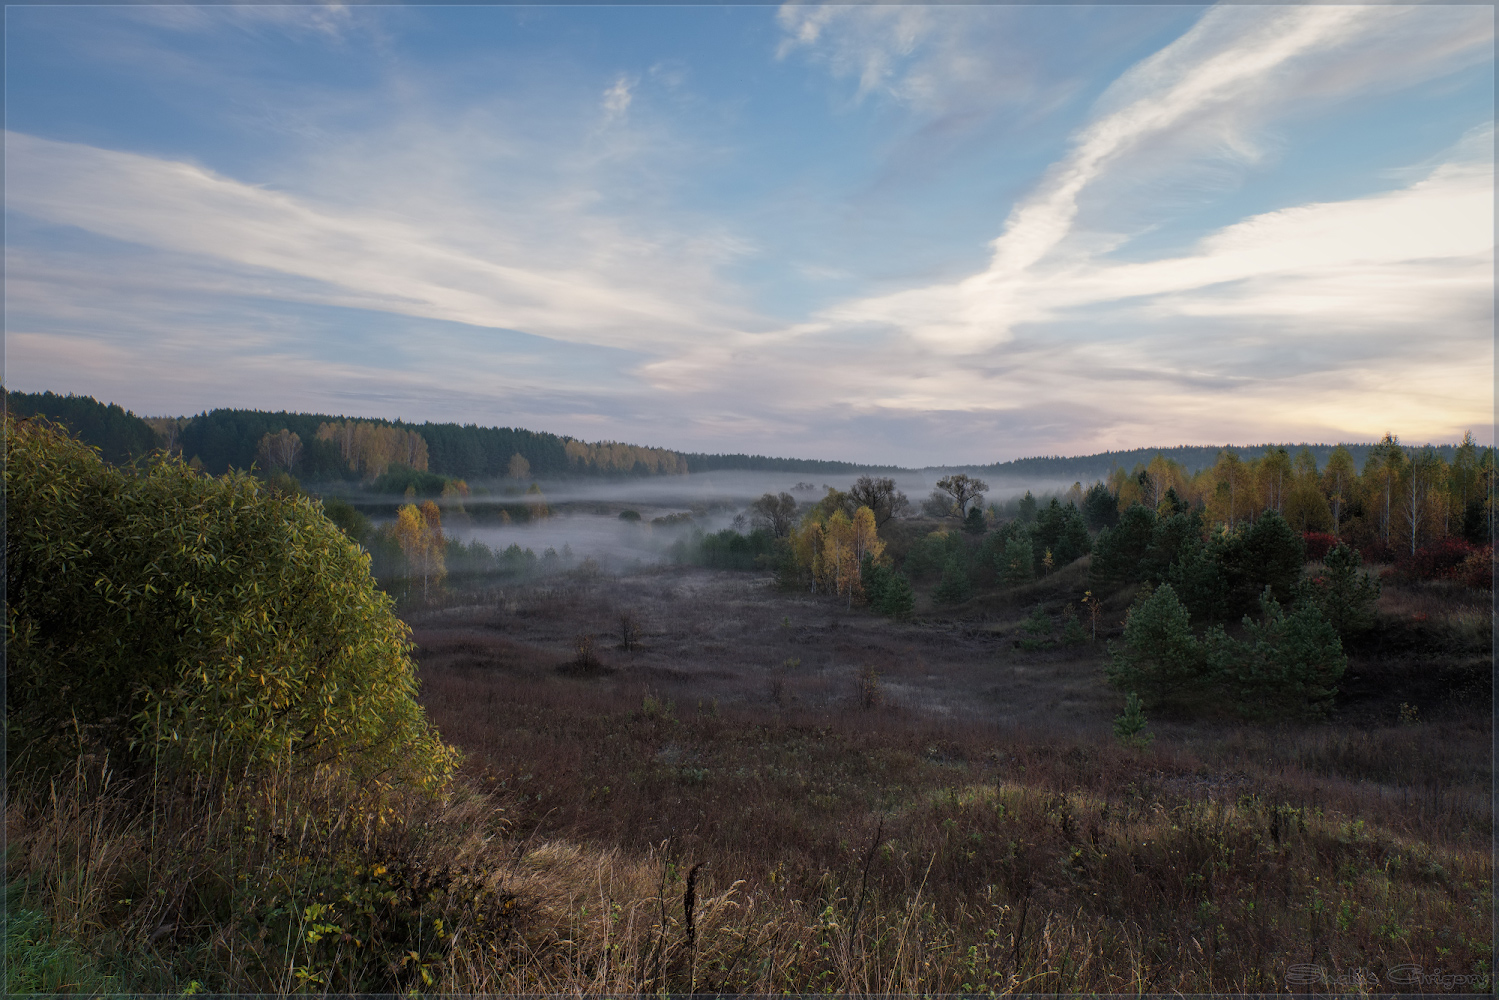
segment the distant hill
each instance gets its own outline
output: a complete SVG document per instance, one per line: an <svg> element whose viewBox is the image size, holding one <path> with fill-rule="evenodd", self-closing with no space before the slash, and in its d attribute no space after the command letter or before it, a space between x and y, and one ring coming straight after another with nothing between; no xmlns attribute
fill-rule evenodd
<svg viewBox="0 0 1499 1000"><path fill-rule="evenodd" d="M1251 460L1261 456L1268 450L1282 446L1293 457L1305 448L1311 452L1320 467L1324 466L1337 444L1267 444L1244 446L1179 446L1167 448L1142 448L1123 451L1108 451L1085 456L1068 457L1058 456L1032 457L985 465L957 467L982 475L1039 479L1069 479L1086 483L1105 478L1115 466L1130 470L1137 464L1147 464L1158 454L1180 463L1189 474L1213 465L1222 447L1232 448L1242 460ZM1352 456L1357 467L1361 468L1373 443L1365 442L1341 444ZM1450 444L1433 447L1447 460L1452 461L1456 446Z"/></svg>
<svg viewBox="0 0 1499 1000"><path fill-rule="evenodd" d="M347 418L341 415L234 409L214 409L185 420L180 434L181 453L187 458L198 457L206 471L218 475L232 468L250 468L263 435L285 429L298 435L304 447L303 464L296 472L305 478L324 479L347 477L347 468L335 444L316 440L320 426L357 419L359 423L415 431L427 442L428 471L456 478L491 478L504 476L512 456L519 454L528 461L532 476L558 476L571 472L565 438L545 432L444 423L417 424L373 418Z"/></svg>
<svg viewBox="0 0 1499 1000"><path fill-rule="evenodd" d="M589 444L547 432L452 423L420 423L308 413L219 408L186 418L155 418L148 421L114 404L103 404L89 396L10 392L4 394L9 413L20 417L42 415L63 424L115 464L125 463L165 446L175 447L188 460L196 458L207 472L220 475L232 468L247 469L254 463L262 436L286 430L299 435L303 448L296 474L310 480L354 478L335 443L316 439L320 426L355 419L361 424L417 432L426 443L427 471L441 476L478 480L503 478L516 454L525 459L531 477L618 475L633 476L676 472L753 471L819 475L896 474L923 471L963 471L996 479L1015 478L1089 482L1106 478L1115 466L1129 470L1161 454L1181 464L1189 473L1213 465L1220 446L1183 446L1110 451L1083 456L1038 456L991 464L935 466L922 470L830 460L801 459L741 454L677 453L662 449L607 442ZM1263 444L1233 447L1242 459L1251 460L1278 446L1294 455L1306 447L1323 466L1335 444ZM1343 444L1361 468L1372 443ZM1448 460L1453 459L1455 444L1435 447Z"/></svg>
<svg viewBox="0 0 1499 1000"><path fill-rule="evenodd" d="M157 447L157 435L145 420L115 404L104 404L89 396L59 395L51 392L29 393L0 390L3 395L6 411L13 418L43 417L65 426L84 443L98 449L105 460L113 464L124 464L148 454Z"/></svg>
<svg viewBox="0 0 1499 1000"><path fill-rule="evenodd" d="M818 474L891 473L914 471L894 466L870 466L840 461L780 458L757 455L688 453L683 456L686 460L689 473L731 470L760 471Z"/></svg>

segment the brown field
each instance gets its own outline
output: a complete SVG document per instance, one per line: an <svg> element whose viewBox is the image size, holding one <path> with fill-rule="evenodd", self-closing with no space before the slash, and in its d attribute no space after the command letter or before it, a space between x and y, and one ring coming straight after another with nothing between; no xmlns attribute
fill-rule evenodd
<svg viewBox="0 0 1499 1000"><path fill-rule="evenodd" d="M1326 723L1251 727L1229 717L1151 720L1157 740L1145 751L1121 747L1110 730L1123 698L1103 682L1104 640L1118 633L1128 593L1107 605L1097 644L1028 652L1017 646L1019 623L1040 602L1055 614L1084 591L1084 562L1020 590L982 596L955 610L896 624L828 597L779 592L763 574L669 568L616 578L558 577L549 584L452 593L449 606L411 612L429 716L468 756L465 775L499 802L519 869L530 859L576 871L538 948L565 963L494 972L507 987L842 992L1347 990L1452 992L1488 987L1492 899L1487 593L1386 586L1380 631L1353 653L1338 710ZM620 650L620 615L639 623L639 649ZM696 928L687 937L687 873L695 871ZM579 636L592 635L596 662L578 666ZM1450 978L1401 984L1409 965Z"/></svg>
<svg viewBox="0 0 1499 1000"><path fill-rule="evenodd" d="M28 939L27 964L45 990L248 993L974 993L1487 992L1492 984L1491 624L1489 596L1441 585L1385 587L1379 628L1353 650L1335 715L1323 722L1249 726L1228 715L1152 720L1153 745L1125 747L1111 733L1123 697L1104 683L1102 667L1131 595L1118 594L1105 606L1097 642L1026 651L1020 624L1039 604L1055 618L1084 591L1087 565L1080 562L1018 589L987 593L940 613L919 597L917 621L896 624L826 596L779 592L766 575L670 567L617 577L562 573L525 586L452 581L433 606L404 608L418 644L423 703L444 736L467 754L459 779L441 799L352 788L336 768L239 781L232 774L175 785L153 772L115 773L107 758L80 757L74 773L10 789L6 815L14 883L69 946ZM636 623L638 648L620 649L622 615Z"/></svg>

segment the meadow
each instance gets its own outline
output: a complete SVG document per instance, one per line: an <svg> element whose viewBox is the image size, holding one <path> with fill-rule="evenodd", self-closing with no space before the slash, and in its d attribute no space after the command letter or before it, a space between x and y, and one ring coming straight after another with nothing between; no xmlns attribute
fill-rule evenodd
<svg viewBox="0 0 1499 1000"><path fill-rule="evenodd" d="M19 438L12 464L74 462L68 476L134 497L195 495L197 507L255 511L278 544L252 587L232 559L200 559L204 546L263 544L232 521L204 521L200 541L179 550L184 588L231 571L224 622L265 652L225 662L246 700L202 730L192 726L219 688L169 690L170 725L144 710L126 731L107 716L61 719L48 699L83 706L45 662L91 670L60 615L82 615L98 635L156 618L109 608L187 607L147 586L97 604L92 576L29 591L13 634L12 727L26 726L25 752L9 759L7 985L10 992L961 993L1484 992L1492 987L1492 592L1365 566L1383 584L1369 626L1350 638L1330 714L1246 717L1242 705L1199 701L1189 710L1152 710L1142 732L1119 729L1125 698L1107 674L1145 592L1138 582L1095 593L1090 555L1006 584L991 569L955 599L950 568L918 572L922 545L982 553L987 535L940 532L931 518L893 519L882 533L917 582L909 610L881 615L849 593L815 592L781 566L741 569L560 554L523 574L454 573L429 585L387 580L412 639L419 715L404 714L396 737L350 686L361 675L316 673L343 655L342 633L319 628L354 602L395 636L360 552L303 496L169 466L132 480L41 431ZM65 511L82 538L99 518L67 493L35 493L19 476L11 510ZM12 568L69 556L41 529L20 538ZM262 740L325 701L353 707ZM278 674L255 665L291 656L314 672ZM302 621L290 631L263 627L265 612ZM1311 561L1290 570L1317 580L1328 570ZM325 685L288 702L285 684ZM397 707L406 680L383 675ZM363 670L394 662L386 645Z"/></svg>
<svg viewBox="0 0 1499 1000"><path fill-rule="evenodd" d="M1026 650L1037 604L1056 618L1086 587L1086 559L1029 586L901 623L838 607L834 600L778 591L769 577L671 567L612 579L576 577L544 587L501 588L412 616L430 718L468 754L467 776L506 804L507 827L538 852L569 850L592 875L568 905L573 968L590 989L835 992L1277 992L1322 969L1330 990L1362 974L1374 989L1411 989L1398 980L1407 966L1486 978L1491 890L1486 595L1441 586L1385 587L1379 635L1353 656L1336 713L1323 723L1249 726L1227 717L1153 720L1149 748L1122 746L1110 729L1122 699L1103 683L1104 642L1118 636L1129 593L1107 604L1096 642ZM637 649L621 650L621 616L638 625ZM685 895L707 907L687 935ZM593 636L592 663L578 663L582 635Z"/></svg>

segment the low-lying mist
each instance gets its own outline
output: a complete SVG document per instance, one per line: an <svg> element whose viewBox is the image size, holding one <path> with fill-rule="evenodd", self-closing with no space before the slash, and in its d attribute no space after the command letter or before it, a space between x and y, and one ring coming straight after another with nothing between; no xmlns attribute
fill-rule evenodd
<svg viewBox="0 0 1499 1000"><path fill-rule="evenodd" d="M541 554L548 548L580 558L593 558L606 567L664 561L672 543L695 530L710 533L732 527L747 533L753 525L748 505L765 494L791 493L803 507L816 503L830 488L848 490L854 479L741 471L723 471L647 478L539 481L540 496L524 493L527 487L512 481L474 482L468 498L443 498L435 501L452 513L444 514L444 532L463 543L480 542L497 553L513 545ZM1053 480L990 480L984 504L1005 504L1029 491L1039 498L1062 494L1072 483ZM891 476L910 501L909 515L919 514L941 472L931 471ZM550 515L504 524L497 509L544 502Z"/></svg>

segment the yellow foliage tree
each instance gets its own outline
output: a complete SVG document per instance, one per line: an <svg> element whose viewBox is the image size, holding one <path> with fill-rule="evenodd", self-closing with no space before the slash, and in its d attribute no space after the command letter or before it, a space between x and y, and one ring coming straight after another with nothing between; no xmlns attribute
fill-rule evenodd
<svg viewBox="0 0 1499 1000"><path fill-rule="evenodd" d="M851 606L853 589L858 579L858 563L855 553L853 523L842 509L835 511L828 519L825 525L823 561L828 580L836 594L847 594Z"/></svg>
<svg viewBox="0 0 1499 1000"><path fill-rule="evenodd" d="M823 578L824 525L819 521L809 517L804 523L792 532L791 539L793 552L797 565L808 570L811 579L810 588L812 593L816 593L818 585Z"/></svg>
<svg viewBox="0 0 1499 1000"><path fill-rule="evenodd" d="M1230 449L1223 449L1219 454L1212 472L1213 489L1205 498L1207 506L1208 518L1211 522L1226 524L1232 531L1245 512L1253 508L1252 487L1253 480L1252 471L1244 465L1237 453Z"/></svg>
<svg viewBox="0 0 1499 1000"><path fill-rule="evenodd" d="M528 488L526 496L533 499L528 499L529 516L531 520L539 520L549 517L551 513L538 484L534 483Z"/></svg>
<svg viewBox="0 0 1499 1000"><path fill-rule="evenodd" d="M398 511L394 534L406 558L412 577L422 577L424 601L428 598L430 583L440 581L446 574L444 555L445 540L443 535L439 508L433 501L427 499L420 508L412 504L403 505Z"/></svg>
<svg viewBox="0 0 1499 1000"><path fill-rule="evenodd" d="M341 456L351 470L372 478L383 474L391 464L403 464L417 471L428 471L428 444L417 432L377 423L350 420L321 424L317 434L319 440L334 442L339 446Z"/></svg>
<svg viewBox="0 0 1499 1000"><path fill-rule="evenodd" d="M609 441L590 444L575 440L567 440L563 446L573 467L603 472L620 472L627 473L642 471L652 474L684 474L688 471L685 457L665 449L638 446Z"/></svg>

